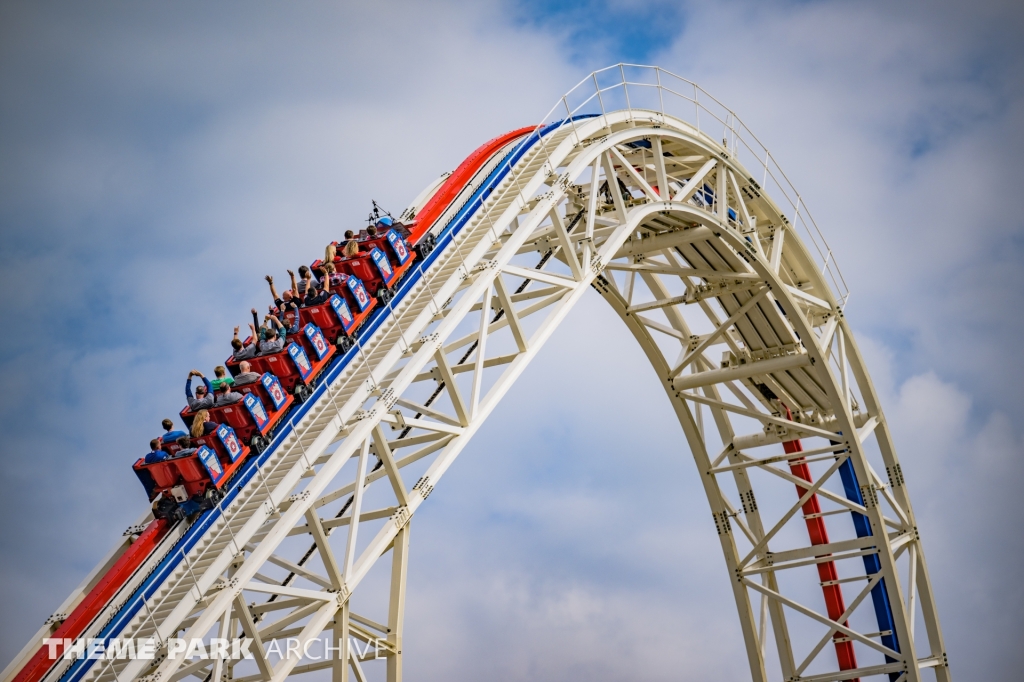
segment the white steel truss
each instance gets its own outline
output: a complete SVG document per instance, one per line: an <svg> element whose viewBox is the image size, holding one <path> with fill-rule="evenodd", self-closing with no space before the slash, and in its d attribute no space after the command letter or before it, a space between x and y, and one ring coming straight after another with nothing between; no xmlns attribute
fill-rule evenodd
<svg viewBox="0 0 1024 682"><path fill-rule="evenodd" d="M155 638L159 647L178 636L247 642L255 660L240 663L164 656L155 661L97 660L80 680L280 680L302 673L329 669L334 680L402 679L403 620L411 519L473 435L585 291L595 288L630 328L663 384L699 470L728 570L753 680L845 680L879 675L893 680L950 679L925 557L891 434L843 311L847 295L830 254L817 263L801 234L801 201L786 214L765 191L771 163L764 163L761 183L742 162L736 118L721 118L725 140L713 139L695 123L667 113L664 98L679 95L656 69L631 82L620 65L618 84L606 85L607 71L592 75L593 93L578 108L601 104L601 115L572 120L544 135L511 169L417 283L395 303L387 322L361 343L357 358L323 388L313 407L276 446L272 456L123 630L121 638ZM312 644L326 633L341 645L329 655L273 657L274 644L289 638ZM683 100L709 118L696 89ZM641 89L655 98L649 109L639 107ZM624 94L626 107L611 112L609 103ZM575 90L561 100L572 115Z"/></svg>

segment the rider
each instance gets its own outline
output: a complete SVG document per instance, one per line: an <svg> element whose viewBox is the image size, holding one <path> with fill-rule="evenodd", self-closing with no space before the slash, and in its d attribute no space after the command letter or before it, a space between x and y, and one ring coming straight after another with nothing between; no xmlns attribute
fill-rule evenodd
<svg viewBox="0 0 1024 682"><path fill-rule="evenodd" d="M210 382L202 373L194 369L190 371L187 379L185 392L189 408L193 412L213 406L212 386ZM194 398L192 392L192 376L197 376L201 378L203 382L202 387L197 385Z"/></svg>
<svg viewBox="0 0 1024 682"><path fill-rule="evenodd" d="M165 460L169 455L161 448L162 444L161 438L150 440L151 451L144 457L144 463L149 464Z"/></svg>
<svg viewBox="0 0 1024 682"><path fill-rule="evenodd" d="M164 419L162 422L162 426L166 432L161 437L161 443L173 443L182 436L188 435L183 431L174 429L174 425L171 419Z"/></svg>
<svg viewBox="0 0 1024 682"><path fill-rule="evenodd" d="M251 371L251 364L247 361L241 361L239 364L239 373L235 378L235 387L246 385L254 382L260 379L261 374Z"/></svg>
<svg viewBox="0 0 1024 682"><path fill-rule="evenodd" d="M234 379L230 376L229 376L225 367L221 365L214 368L216 378L210 383L214 391L218 390L222 385L226 384L230 386L234 384Z"/></svg>
<svg viewBox="0 0 1024 682"><path fill-rule="evenodd" d="M264 326L261 331L261 338L258 344L260 355L268 355L279 352L284 348L285 342L285 336L288 330L275 315L267 315L265 321Z"/></svg>
<svg viewBox="0 0 1024 682"><path fill-rule="evenodd" d="M232 354L233 359L237 361L254 357L258 349L255 341L258 336L255 324L250 323L251 341L247 346L238 336L239 328L237 325L234 329L234 335L231 341L233 351ZM253 309L254 319L258 320L255 309Z"/></svg>
<svg viewBox="0 0 1024 682"><path fill-rule="evenodd" d="M233 404L239 402L244 398L243 394L235 392L231 390L231 385L226 384L222 384L219 388L215 395L215 406L219 406Z"/></svg>

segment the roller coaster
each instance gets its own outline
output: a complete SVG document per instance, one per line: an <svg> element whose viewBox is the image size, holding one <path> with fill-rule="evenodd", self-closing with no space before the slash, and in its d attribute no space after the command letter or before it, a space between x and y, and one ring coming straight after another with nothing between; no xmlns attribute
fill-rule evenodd
<svg viewBox="0 0 1024 682"><path fill-rule="evenodd" d="M770 154L734 113L695 84L657 67L620 64L593 73L562 97L540 123L492 139L430 185L357 256L310 263L333 286L322 303L299 309L286 347L261 359L242 403L210 410L217 427L186 455L134 466L153 503L4 670L2 682L271 681L324 670L334 681L401 678L410 520L478 429L585 291L595 290L621 318L652 365L678 418L709 502L742 631L737 647L756 682L885 679L895 682L951 679L920 535L888 425L844 313L850 292L806 205ZM174 641L199 640L252 654L246 658L175 655ZM329 655L311 656L308 645L326 634L336 645ZM153 656L127 656L125 642L147 643ZM285 638L297 643L296 655L279 655Z"/></svg>

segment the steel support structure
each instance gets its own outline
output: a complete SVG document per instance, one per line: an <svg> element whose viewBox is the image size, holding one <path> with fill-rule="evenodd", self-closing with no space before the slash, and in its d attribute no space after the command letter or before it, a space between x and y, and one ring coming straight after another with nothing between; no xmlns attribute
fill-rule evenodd
<svg viewBox="0 0 1024 682"><path fill-rule="evenodd" d="M923 548L890 430L843 311L848 294L828 280L835 259L817 262L800 230L801 202L784 212L753 175L775 167L746 168L740 161L738 123L725 116L722 141L702 131L697 87L691 98L699 123L668 113L663 99L679 93L661 82L629 83L622 66L619 86L606 86L598 73L585 106L601 106L600 116L570 119L544 135L514 165L405 295L396 299L387 323L361 342L357 358L314 396L316 403L275 446L273 455L119 636L165 643L174 636L248 640L255 659L239 663L165 656L154 661L96 660L77 680L185 680L279 681L303 673L328 669L335 682L376 678L401 681L404 607L411 520L484 421L584 293L594 288L620 316L644 351L674 408L707 495L737 610L752 680L950 679ZM642 108L628 98L643 84L662 105ZM276 655L274 644L295 637L308 655ZM610 111L616 88L626 93L626 108ZM315 644L326 636L332 642L329 656ZM564 114L577 114L567 95Z"/></svg>

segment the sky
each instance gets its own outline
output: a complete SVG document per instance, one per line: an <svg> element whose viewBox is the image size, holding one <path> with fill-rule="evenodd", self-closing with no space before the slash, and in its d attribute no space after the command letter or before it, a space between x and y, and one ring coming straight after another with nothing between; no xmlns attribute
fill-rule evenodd
<svg viewBox="0 0 1024 682"><path fill-rule="evenodd" d="M327 241L366 216L371 198L395 212L487 138L537 121L561 95L591 71L620 61L655 64L696 82L738 113L775 156L810 205L853 291L846 313L868 362L899 451L925 545L953 672L957 680L1011 680L1024 664L1024 583L1015 578L1024 557L1020 492L1024 479L1024 402L1020 401L1024 220L1017 207L1024 141L1024 5L1008 2L641 2L637 0L438 2L16 2L0 1L0 281L14 332L0 337L0 648L3 666L138 516L146 501L129 465L182 403L182 382L192 367L207 371L226 357L231 328L268 297L261 277L314 259ZM623 326L594 294L567 319L417 515L413 525L405 658L418 679L588 680L745 679L747 669L724 565L695 468L659 383Z"/></svg>

